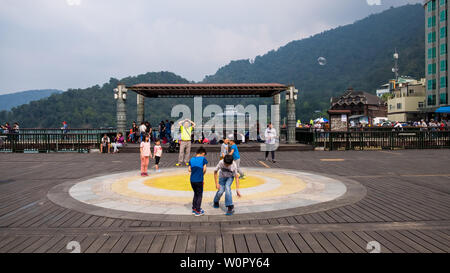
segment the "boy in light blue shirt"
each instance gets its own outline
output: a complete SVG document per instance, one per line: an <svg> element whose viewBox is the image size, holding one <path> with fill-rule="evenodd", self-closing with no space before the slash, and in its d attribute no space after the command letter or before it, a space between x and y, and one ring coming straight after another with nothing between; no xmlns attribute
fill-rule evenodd
<svg viewBox="0 0 450 273"><path fill-rule="evenodd" d="M240 156L238 148L234 140L229 140L229 146L231 146L229 149L229 154L233 156L233 159L237 167L237 170L240 176L240 179L245 179L245 176L243 172L240 167Z"/></svg>

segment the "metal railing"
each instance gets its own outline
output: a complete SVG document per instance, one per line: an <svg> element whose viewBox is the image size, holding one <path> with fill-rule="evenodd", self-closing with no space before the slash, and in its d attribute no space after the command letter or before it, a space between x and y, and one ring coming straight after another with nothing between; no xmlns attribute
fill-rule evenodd
<svg viewBox="0 0 450 273"><path fill-rule="evenodd" d="M450 131L419 131L379 131L357 132L318 132L296 131L296 137L298 142L304 144L312 145L315 147L321 147L327 150L371 150L388 149L392 150L397 149L446 149L450 148Z"/></svg>
<svg viewBox="0 0 450 273"><path fill-rule="evenodd" d="M25 134L21 133L14 133L10 134L0 134L0 152L21 152L25 153L72 152L78 152L80 153L87 152L91 149L99 147L101 140L102 134L76 134L72 133L62 134L59 133L55 134L35 134L29 133Z"/></svg>
<svg viewBox="0 0 450 273"><path fill-rule="evenodd" d="M67 133L76 134L108 134L117 132L117 128L97 128L85 129L71 128L66 130L59 128L21 128L19 131L20 134L63 134Z"/></svg>

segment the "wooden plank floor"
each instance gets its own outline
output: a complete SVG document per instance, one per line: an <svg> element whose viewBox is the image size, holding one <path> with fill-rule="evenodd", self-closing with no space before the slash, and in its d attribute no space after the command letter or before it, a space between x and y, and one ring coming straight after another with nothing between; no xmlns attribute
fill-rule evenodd
<svg viewBox="0 0 450 273"><path fill-rule="evenodd" d="M72 241L80 242L81 252L94 253L98 252L143 253L366 253L368 242L379 241L383 253L450 253L450 171L448 164L450 157L448 150L404 150L399 151L294 152L277 152L277 163L259 163L264 158L262 153L242 153L242 167L252 167L293 169L343 177L360 182L367 188L367 196L358 203L321 212L287 217L277 217L277 213L268 213L267 219L240 221L233 220L217 223L158 222L117 219L90 215L57 206L47 199L46 194L53 186L69 181L77 181L85 178L114 172L136 170L139 166L138 154L0 154L0 253L22 252L27 253L68 253L67 244ZM163 168L175 166L177 154L164 154L161 164ZM207 155L211 167L218 163L217 153Z"/></svg>

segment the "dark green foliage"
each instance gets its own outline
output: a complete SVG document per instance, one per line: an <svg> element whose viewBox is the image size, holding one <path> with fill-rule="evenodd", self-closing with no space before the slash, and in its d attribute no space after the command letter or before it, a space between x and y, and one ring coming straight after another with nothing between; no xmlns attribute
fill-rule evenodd
<svg viewBox="0 0 450 273"><path fill-rule="evenodd" d="M372 93L381 85L385 83L394 76L391 70L393 66L393 54L396 47L400 54L399 66L401 75L407 75L417 78L424 77L425 62L424 41L424 8L420 5L409 5L398 8L392 8L382 13L370 16L353 24L337 28L314 36L310 38L292 42L276 50L255 58L254 63L244 60L234 61L218 70L216 74L205 78L204 82L210 83L247 82L278 82L286 84L294 84L300 91L300 98L297 105L297 114L301 119L309 120L316 110L322 111L329 108L330 97L341 95L348 87ZM327 58L327 64L323 66L319 65L318 60L319 56Z"/></svg>
<svg viewBox="0 0 450 273"><path fill-rule="evenodd" d="M14 122L18 121L23 128L53 128L61 126L62 121L67 121L71 128L83 128L116 127L116 103L113 97L113 89L117 87L119 80L113 78L102 86L97 85L86 89L69 89L68 91L58 95L53 95L46 99L32 102L29 104L13 108L11 112L0 112L0 121L5 121ZM172 73L166 72L160 72L158 73L149 73L135 77L128 77L121 80L121 82L127 85L131 85L141 83L188 83L188 81ZM152 113L146 116L153 121L159 120L166 117L166 112L170 113L169 104L177 104L175 100L159 99L146 102L146 113ZM127 102L127 108L129 120L131 121L136 118L136 94L130 91Z"/></svg>
<svg viewBox="0 0 450 273"><path fill-rule="evenodd" d="M228 65L219 69L215 75L206 77L204 83L237 83L276 82L294 85L301 91L297 105L297 115L303 122L307 122L312 118L323 116L329 107L330 97L341 95L348 87L374 93L376 88L393 77L391 70L393 63L392 55L396 47L400 54L400 74L419 78L424 77L424 21L424 11L422 5L409 5L398 8L393 8L380 14L374 15L350 25L336 28L303 40L294 41L279 49L257 57L253 64L246 60L233 61ZM113 90L120 80L110 79L109 83L85 89L69 90L61 94L14 108L9 112L0 112L0 121L20 122L22 127L59 127L64 119L72 127L116 127L116 104L113 98ZM169 117L173 106L179 104L193 105L193 99L146 99L146 117L154 126L158 122ZM159 72L130 77L121 80L126 85L142 83L188 83L187 80L168 72ZM214 103L220 106L242 104L270 104L270 99L205 99L204 104ZM136 118L136 94L130 91L127 103L129 124ZM317 59L324 56L327 60L326 66L319 65ZM285 112L284 97L282 98L281 113L284 118Z"/></svg>

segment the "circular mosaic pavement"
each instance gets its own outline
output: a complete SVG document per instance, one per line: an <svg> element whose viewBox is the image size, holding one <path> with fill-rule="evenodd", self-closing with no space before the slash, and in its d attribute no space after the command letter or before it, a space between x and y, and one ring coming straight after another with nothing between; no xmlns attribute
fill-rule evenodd
<svg viewBox="0 0 450 273"><path fill-rule="evenodd" d="M153 220L167 220L190 221L194 220L191 211L193 193L189 181L189 173L185 167L175 169L165 169L158 173L153 172L147 177L141 177L138 171L125 172L95 177L76 183L65 183L57 186L50 191L48 196L51 200L59 205L95 215L132 219ZM365 195L365 188L356 182L317 174L291 170L252 168L245 168L246 179L240 180L241 199L236 196L234 182L232 189L236 213L232 218L249 219L269 218L301 214L324 210L358 201ZM220 209L214 209L211 204L216 192L213 174L213 169L209 168L205 177L203 208L208 216L196 217L205 220L223 220L225 209L223 195Z"/></svg>

